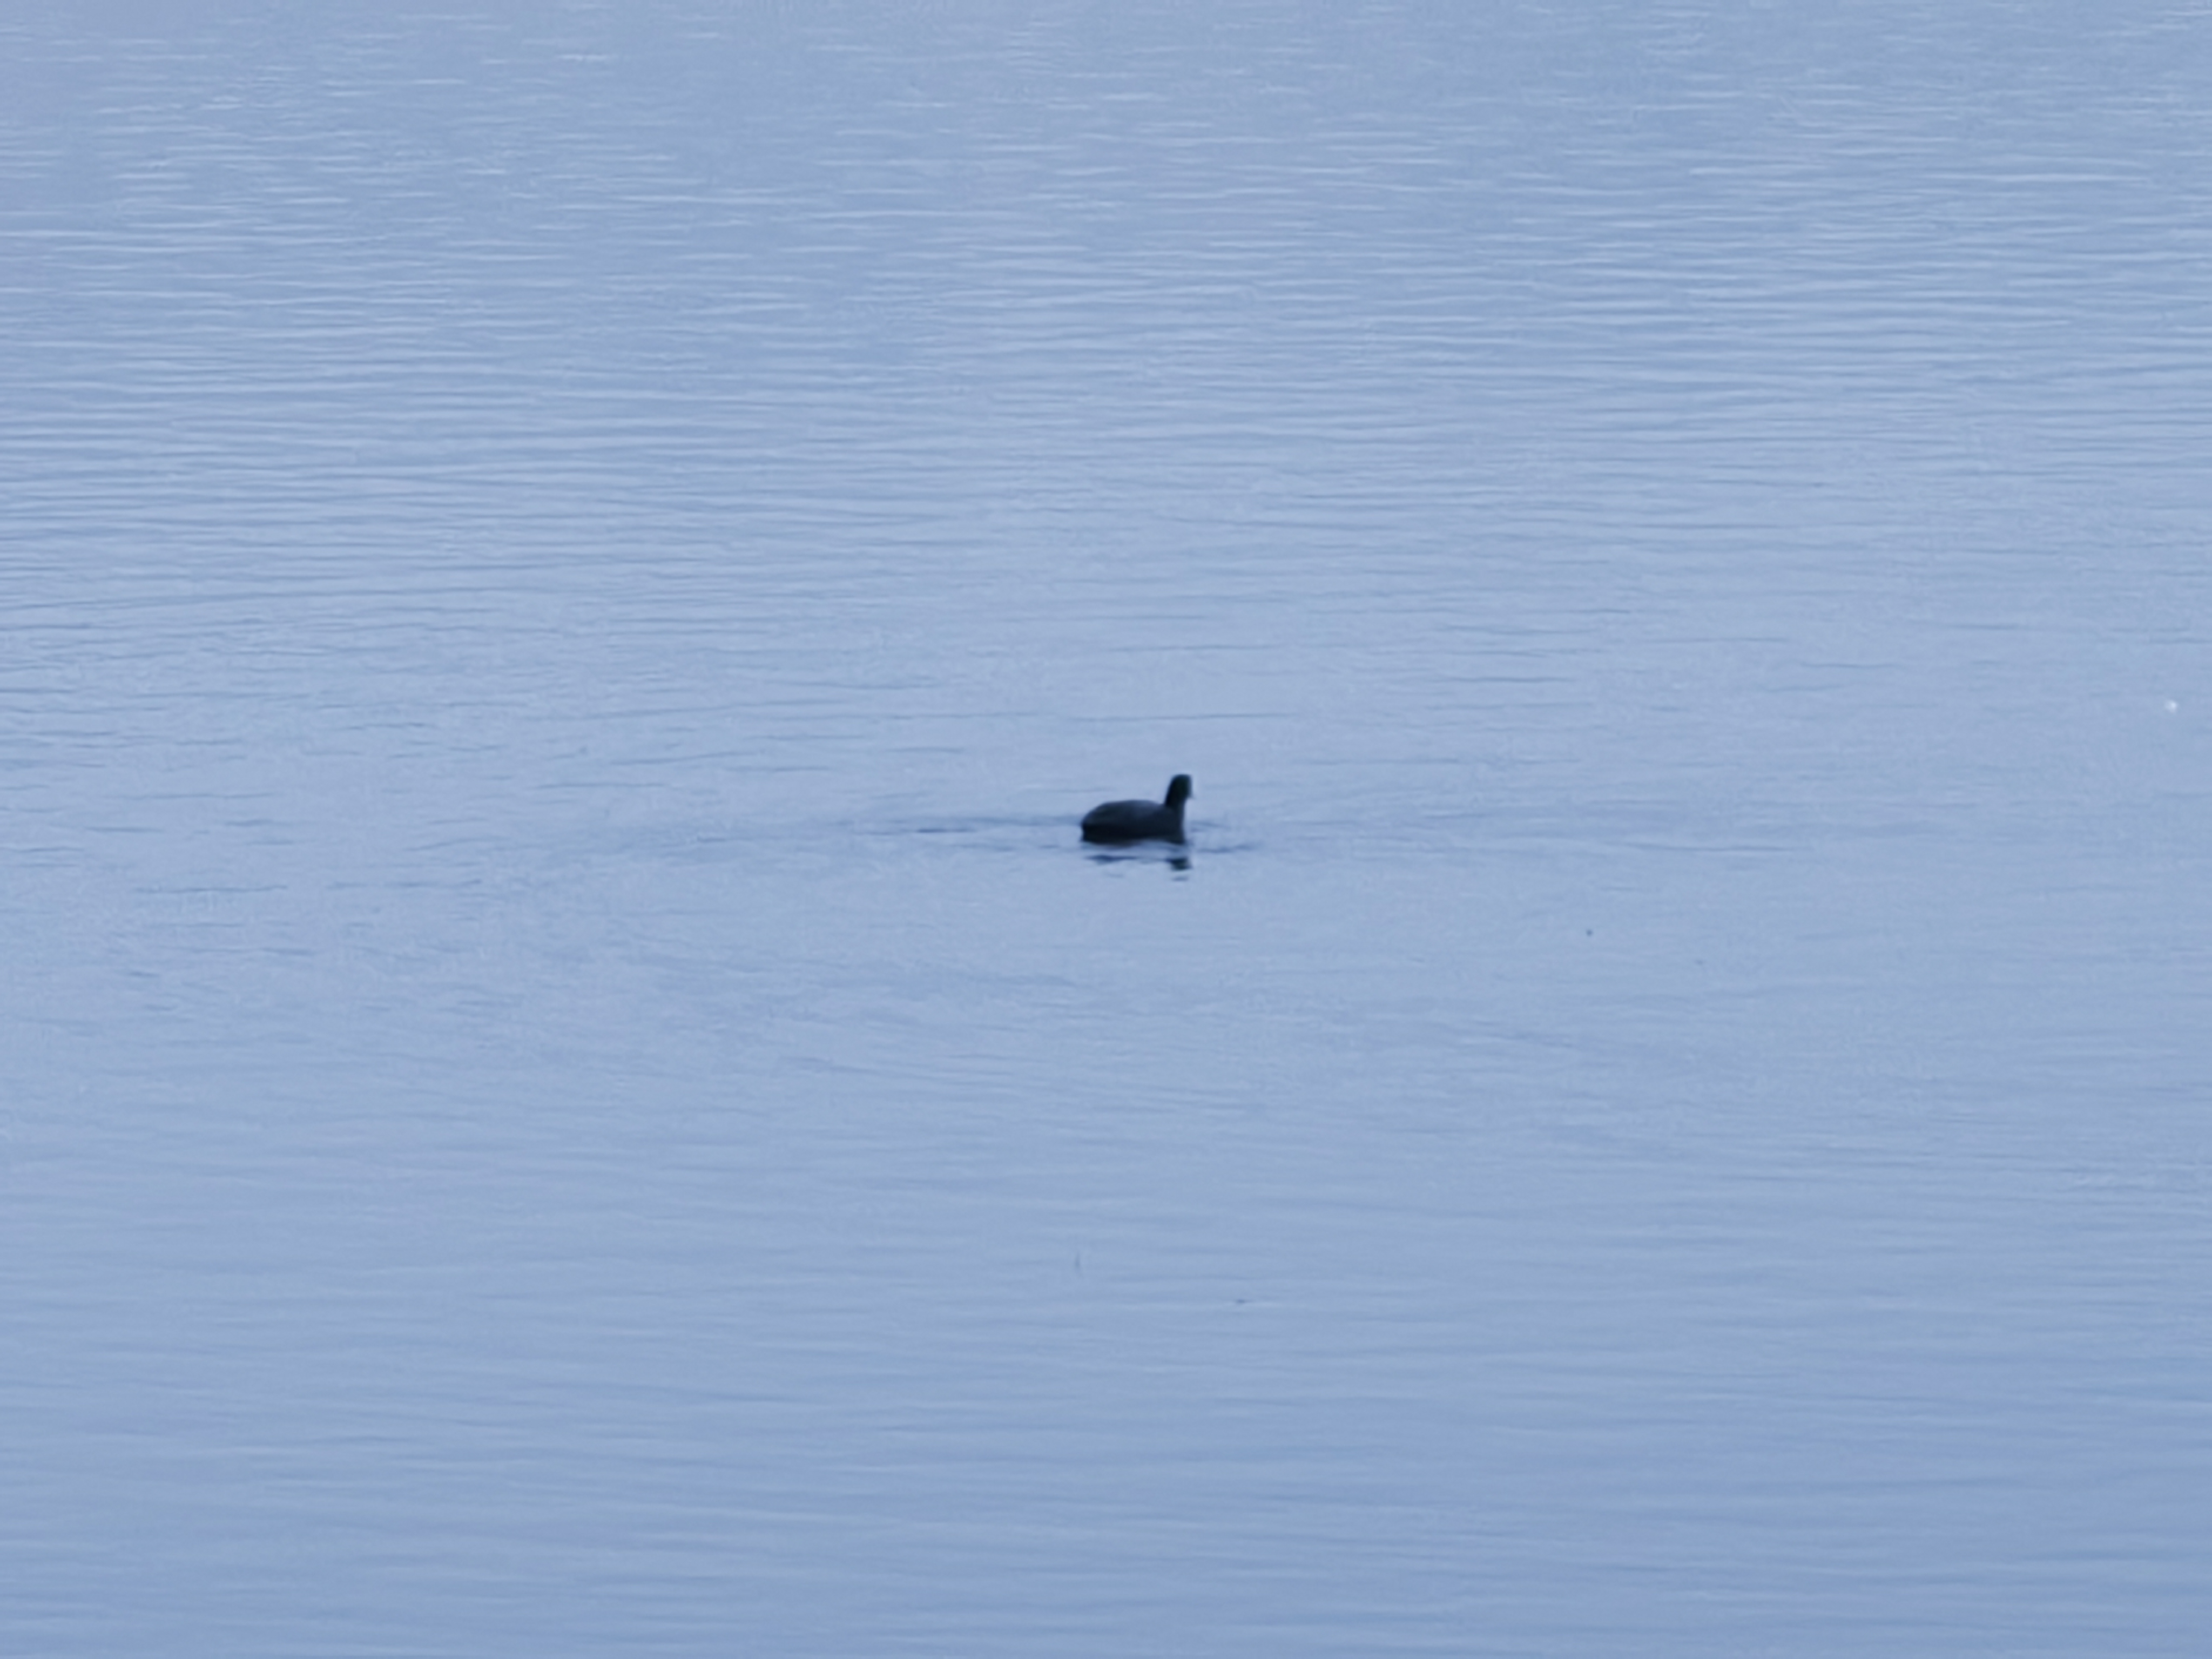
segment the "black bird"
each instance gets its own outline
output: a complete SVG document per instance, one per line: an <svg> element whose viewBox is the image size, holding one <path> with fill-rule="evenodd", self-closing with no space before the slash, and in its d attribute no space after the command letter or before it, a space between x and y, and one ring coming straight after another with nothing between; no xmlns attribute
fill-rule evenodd
<svg viewBox="0 0 2212 1659"><path fill-rule="evenodd" d="M1134 800L1110 802L1094 808L1081 821L1082 839L1089 843L1124 843L1146 840L1161 840L1181 843L1185 842L1184 806L1192 792L1192 781L1188 775L1176 775L1169 785L1164 803Z"/></svg>

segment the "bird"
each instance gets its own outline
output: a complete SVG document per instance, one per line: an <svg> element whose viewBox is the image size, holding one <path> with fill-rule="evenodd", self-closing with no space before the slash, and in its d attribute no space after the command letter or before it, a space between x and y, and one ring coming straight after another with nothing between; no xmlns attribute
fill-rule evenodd
<svg viewBox="0 0 2212 1659"><path fill-rule="evenodd" d="M1112 801L1092 809L1081 821L1081 833L1084 842L1097 843L1125 843L1147 840L1160 840L1180 843L1185 842L1184 806L1193 792L1191 777L1178 773L1170 781L1163 804L1140 800Z"/></svg>

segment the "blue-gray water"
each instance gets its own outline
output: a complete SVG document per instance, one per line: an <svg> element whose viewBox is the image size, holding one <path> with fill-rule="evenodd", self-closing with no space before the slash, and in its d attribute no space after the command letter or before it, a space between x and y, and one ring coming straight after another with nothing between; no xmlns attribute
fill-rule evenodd
<svg viewBox="0 0 2212 1659"><path fill-rule="evenodd" d="M11 1656L389 1656L2195 1655L2212 1622L2212 20L2202 5L756 4L15 9L0 31L0 1649ZM1085 856L1078 815L1194 774L1190 858Z"/></svg>

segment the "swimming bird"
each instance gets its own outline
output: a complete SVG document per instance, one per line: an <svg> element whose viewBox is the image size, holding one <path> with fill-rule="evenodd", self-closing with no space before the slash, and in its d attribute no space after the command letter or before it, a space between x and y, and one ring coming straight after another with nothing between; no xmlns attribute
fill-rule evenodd
<svg viewBox="0 0 2212 1659"><path fill-rule="evenodd" d="M1125 843L1150 839L1184 842L1184 805L1193 792L1190 776L1178 774L1170 781L1164 803L1134 800L1110 802L1094 808L1081 821L1082 839L1089 843Z"/></svg>

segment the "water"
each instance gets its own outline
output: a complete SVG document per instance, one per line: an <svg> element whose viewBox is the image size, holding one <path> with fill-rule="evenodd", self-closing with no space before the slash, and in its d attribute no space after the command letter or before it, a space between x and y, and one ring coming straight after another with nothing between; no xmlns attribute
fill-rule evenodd
<svg viewBox="0 0 2212 1659"><path fill-rule="evenodd" d="M2191 1654L2207 1622L2207 879L2212 198L2202 7L1296 7L1249 3L276 10L95 6L0 24L1 581L0 902L0 1647L27 1655ZM1194 773L1190 855L1089 856L1077 817Z"/></svg>

